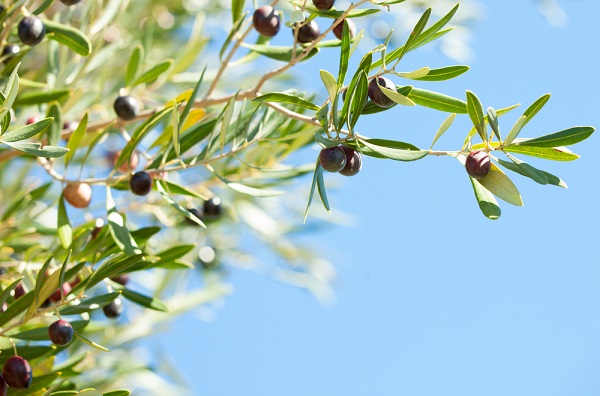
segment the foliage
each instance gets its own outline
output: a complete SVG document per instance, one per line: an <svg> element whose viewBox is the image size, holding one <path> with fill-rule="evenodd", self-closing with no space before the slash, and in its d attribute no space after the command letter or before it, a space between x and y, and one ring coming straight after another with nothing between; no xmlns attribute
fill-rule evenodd
<svg viewBox="0 0 600 396"><path fill-rule="evenodd" d="M551 97L547 93L528 107L503 137L499 119L518 107L485 108L476 94L468 90L462 99L424 88L420 83L443 81L461 76L470 69L463 65L402 71L403 59L415 55L414 51L449 34L458 5L434 21L428 7L400 45L391 45L393 32L369 51L359 55L363 30L352 36L349 24L342 24L341 39L328 39L330 33L346 19L371 21L384 9L404 6L403 0L359 0L345 9L318 10L305 0L272 1L272 5L283 10L282 29L298 28L315 19L325 27L316 40L301 45L297 33L276 41L255 33L251 15L257 4L231 0L230 33L215 48L204 25L205 18L222 13L216 6L198 13L183 2L85 1L70 8L57 1L11 0L0 17L4 25L1 37L9 44L20 45L16 32L20 20L28 14L39 15L46 27L46 38L37 47L22 46L15 53L3 52L4 67L0 72L5 87L0 97L1 227L0 365L15 353L31 361L34 379L29 390L10 389L8 394L65 395L126 395L130 377L160 372L125 352L158 325L202 304L217 301L230 292L223 263L244 268L250 267L326 298L330 290L330 265L293 241L293 234L301 230L302 210L276 197L295 187L310 191L304 215L305 222L316 190L327 211L326 175L319 161L302 164L292 155L318 145L329 148L341 145L373 158L409 162L433 156L452 156L464 165L468 153L481 149L493 159L489 174L481 179L469 178L480 210L489 219L498 219L502 213L496 198L517 206L524 204L518 189L502 168L544 185L566 187L565 181L522 160L521 155L566 162L579 158L566 147L583 141L594 132L594 127L578 126L527 139L520 134ZM397 106L420 106L448 114L427 150L406 142L365 136L357 128L359 119L392 110ZM319 72L327 98L322 104L298 89L300 84L276 82L301 63L320 56L321 51L339 52L339 69ZM470 118L473 126L453 150L433 150L434 145L459 116ZM61 316L73 325L75 339L67 346L50 345L46 328ZM136 170L152 176L152 191L145 197L130 192L130 181ZM132 118L114 116L113 104L118 96L132 98ZM263 265L255 248L258 243L282 258L283 266ZM202 270L205 282L200 287L189 280L188 271ZM381 86L384 76L407 82L392 89ZM231 77L236 67L252 64L252 72ZM298 180L312 173L312 185L298 187ZM144 394L169 392L169 384L165 388L141 389ZM115 321L101 316L119 317L123 298L127 314ZM128 283L123 277L130 273L141 282ZM217 64L202 63L212 55L218 58ZM361 58L356 69L350 67L352 57Z"/></svg>

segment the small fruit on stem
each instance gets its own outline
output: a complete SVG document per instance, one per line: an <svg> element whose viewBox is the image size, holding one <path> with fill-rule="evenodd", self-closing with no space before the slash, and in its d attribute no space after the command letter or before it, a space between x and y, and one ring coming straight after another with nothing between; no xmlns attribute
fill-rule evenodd
<svg viewBox="0 0 600 396"><path fill-rule="evenodd" d="M477 179L482 179L490 173L491 169L491 161L488 154L483 151L473 151L468 155L466 159L465 166L467 172L472 178Z"/></svg>
<svg viewBox="0 0 600 396"><path fill-rule="evenodd" d="M29 15L21 20L18 26L18 35L21 41L25 44L30 46L34 46L40 43L44 39L46 32L46 28L42 20L38 17L34 15Z"/></svg>
<svg viewBox="0 0 600 396"><path fill-rule="evenodd" d="M29 362L20 356L11 356L5 363L3 367L2 374L4 380L11 388L20 389L27 389L31 385L32 377L32 371Z"/></svg>
<svg viewBox="0 0 600 396"><path fill-rule="evenodd" d="M119 118L123 120L128 121L135 119L139 113L140 110L138 101L133 97L128 95L126 96L120 96L115 100L114 104L114 108L115 112Z"/></svg>
<svg viewBox="0 0 600 396"><path fill-rule="evenodd" d="M8 44L6 45L5 45L2 51L2 57L4 57L3 64L8 64L13 57L20 52L20 46L12 44Z"/></svg>
<svg viewBox="0 0 600 396"><path fill-rule="evenodd" d="M350 19L344 19L344 20L334 27L333 32L336 37L340 40L342 40L343 36L343 28L344 22L348 24L349 33L351 39L355 36L356 32L356 26L352 20Z"/></svg>
<svg viewBox="0 0 600 396"><path fill-rule="evenodd" d="M89 184L85 183L72 183L67 185L63 191L64 196L66 201L72 206L76 208L85 208L89 206L91 200L92 194L92 190Z"/></svg>
<svg viewBox="0 0 600 396"><path fill-rule="evenodd" d="M68 344L72 341L74 334L73 328L69 322L61 319L54 322L49 326L48 331L49 338L52 343L56 345L63 346Z"/></svg>
<svg viewBox="0 0 600 396"><path fill-rule="evenodd" d="M15 300L19 299L21 297L26 294L26 292L24 288L22 283L19 283L15 288L13 291L13 296Z"/></svg>
<svg viewBox="0 0 600 396"><path fill-rule="evenodd" d="M69 6L77 4L82 0L60 0L62 4Z"/></svg>
<svg viewBox="0 0 600 396"><path fill-rule="evenodd" d="M107 318L114 319L119 317L122 313L124 308L122 300L120 298L116 298L116 299L110 302L110 303L103 307L103 312Z"/></svg>
<svg viewBox="0 0 600 396"><path fill-rule="evenodd" d="M313 4L318 10L322 11L326 11L332 8L335 2L335 0L312 0Z"/></svg>
<svg viewBox="0 0 600 396"><path fill-rule="evenodd" d="M334 173L339 172L345 168L346 164L346 154L340 146L328 148L322 148L319 157L319 163L326 171Z"/></svg>
<svg viewBox="0 0 600 396"><path fill-rule="evenodd" d="M362 159L360 153L349 147L345 146L340 146L344 152L346 156L346 164L344 167L339 173L345 176L353 176L357 174L361 169L362 163Z"/></svg>
<svg viewBox="0 0 600 396"><path fill-rule="evenodd" d="M253 17L253 24L258 33L262 35L267 37L271 37L275 36L278 32L280 28L280 16L279 12L275 10L272 6L266 5L260 7L254 12Z"/></svg>
<svg viewBox="0 0 600 396"><path fill-rule="evenodd" d="M130 186L131 190L134 194L142 196L147 194L151 191L152 187L152 180L153 182L152 176L148 173L144 171L140 171L135 173L130 180Z"/></svg>
<svg viewBox="0 0 600 396"><path fill-rule="evenodd" d="M298 30L297 38L299 43L309 43L317 39L321 35L320 30L317 24L313 19L305 25L301 26ZM297 25L295 25L293 31L294 33L297 28Z"/></svg>
<svg viewBox="0 0 600 396"><path fill-rule="evenodd" d="M394 83L390 80L384 77L379 76L377 79L373 78L369 83L368 90L368 96L374 104L380 107L384 107L385 108L393 106L395 103L392 99L388 98L382 91L382 89L387 89L391 90L396 91L396 87ZM377 85L377 81L379 82L379 86Z"/></svg>

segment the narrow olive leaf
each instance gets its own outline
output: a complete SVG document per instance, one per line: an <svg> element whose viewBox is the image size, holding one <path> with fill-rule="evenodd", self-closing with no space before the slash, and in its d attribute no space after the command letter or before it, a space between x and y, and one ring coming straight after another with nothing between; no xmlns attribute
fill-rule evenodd
<svg viewBox="0 0 600 396"><path fill-rule="evenodd" d="M72 244L73 238L73 233L72 228L70 224L65 206L64 198L64 194L61 194L58 205L57 228L57 233L59 237L62 246L66 249Z"/></svg>
<svg viewBox="0 0 600 396"><path fill-rule="evenodd" d="M90 41L84 33L70 26L61 24L50 20L44 19L44 24L46 27L47 36L52 39L62 44L67 46L75 52L83 56L89 56L92 52L92 45Z"/></svg>
<svg viewBox="0 0 600 396"><path fill-rule="evenodd" d="M555 147L572 145L580 142L588 138L595 130L595 128L590 126L584 126L582 127L574 127L550 134L542 136L537 138L520 140L517 144L525 146L548 147L548 148Z"/></svg>
<svg viewBox="0 0 600 396"><path fill-rule="evenodd" d="M126 288L119 288L121 291L123 296L129 300L141 306L154 310L162 312L168 312L169 310L165 303L156 298L149 297L140 293L134 291Z"/></svg>
<svg viewBox="0 0 600 396"><path fill-rule="evenodd" d="M55 101L60 101L64 99L70 95L72 91L69 89L60 89L58 90L47 91L41 92L26 92L21 95L15 100L14 104L20 106L26 106L43 104L48 103Z"/></svg>
<svg viewBox="0 0 600 396"><path fill-rule="evenodd" d="M74 332L74 336L86 344L98 350L105 352L110 352L110 350L86 338L79 333L78 332Z"/></svg>
<svg viewBox="0 0 600 396"><path fill-rule="evenodd" d="M4 302L6 302L6 301L10 295L10 294L19 284L23 278L24 277L20 277L7 286L0 294L0 306L3 306Z"/></svg>
<svg viewBox="0 0 600 396"><path fill-rule="evenodd" d="M520 194L513 182L492 162L490 173L485 177L478 180L483 186L497 197L505 201L506 202L516 206L523 206L523 202Z"/></svg>
<svg viewBox="0 0 600 396"><path fill-rule="evenodd" d="M518 119L514 125L506 138L503 142L503 145L506 147L510 146L518 135L527 122L527 117L523 115Z"/></svg>
<svg viewBox="0 0 600 396"><path fill-rule="evenodd" d="M232 23L236 23L240 18L242 14L244 7L245 0L232 0L231 2L232 16Z"/></svg>
<svg viewBox="0 0 600 396"><path fill-rule="evenodd" d="M102 307L108 304L115 299L121 295L120 291L116 292L112 292L107 294L104 294L83 300L77 305L63 306L59 308L61 315L77 315L97 309Z"/></svg>
<svg viewBox="0 0 600 396"><path fill-rule="evenodd" d="M255 197L270 197L277 196L283 194L283 191L269 190L261 189L245 185L235 182L233 182L218 174L214 172L214 169L207 164L207 168L219 179L226 184L226 186L235 191L243 194Z"/></svg>
<svg viewBox="0 0 600 396"><path fill-rule="evenodd" d="M172 141L175 152L178 158L180 155L180 140L179 117L179 113L177 103L173 99L172 108L172 120L171 124L172 128Z"/></svg>
<svg viewBox="0 0 600 396"><path fill-rule="evenodd" d="M222 60L225 53L231 42L242 26L244 21L244 18L240 18L236 21L234 21L234 23L222 45L219 51L219 60ZM260 38L263 35L259 35Z"/></svg>
<svg viewBox="0 0 600 396"><path fill-rule="evenodd" d="M368 97L368 78L365 72L361 70L354 94L351 98L351 104L348 124L351 130L352 128L353 130L363 110Z"/></svg>
<svg viewBox="0 0 600 396"><path fill-rule="evenodd" d="M453 17L457 11L460 4L458 4L450 10L447 14L429 28L421 33L414 43L412 49L418 48L429 40L433 36L439 33L443 27L447 25Z"/></svg>
<svg viewBox="0 0 600 396"><path fill-rule="evenodd" d="M414 77L412 78L421 81L443 81L455 78L463 74L469 70L469 66L463 65L456 65L440 68L430 69L427 74L421 77Z"/></svg>
<svg viewBox="0 0 600 396"><path fill-rule="evenodd" d="M129 60L126 72L125 79L125 87L130 87L135 80L138 74L138 72L142 67L144 60L144 47L139 43L134 49Z"/></svg>
<svg viewBox="0 0 600 396"><path fill-rule="evenodd" d="M192 93L188 99L185 107L181 115L179 122L179 129L184 131L184 126L193 107L201 86L203 81L204 76L206 69L206 65L200 76L200 77L193 90Z"/></svg>
<svg viewBox="0 0 600 396"><path fill-rule="evenodd" d="M476 129L483 141L487 141L487 135L485 126L484 113L482 104L478 97L472 92L467 90L466 92L467 104L467 110L470 117Z"/></svg>
<svg viewBox="0 0 600 396"><path fill-rule="evenodd" d="M307 219L311 204L313 199L315 188L317 184L319 168L320 168L319 156L317 156L317 158L310 191L306 209L305 212L303 221L305 225Z"/></svg>
<svg viewBox="0 0 600 396"><path fill-rule="evenodd" d="M206 228L205 224L188 210L179 204L171 197L167 191L165 186L161 180L156 180L155 184L156 188L164 199L174 208L183 214L189 219L204 228Z"/></svg>
<svg viewBox="0 0 600 396"><path fill-rule="evenodd" d="M48 145L55 146L59 143L63 127L62 108L58 102L54 102L50 104L47 110L47 118L53 118L54 122L50 125L47 131L47 135Z"/></svg>
<svg viewBox="0 0 600 396"><path fill-rule="evenodd" d="M435 136L431 145L430 150L434 148L433 147L436 142L450 127L454 121L456 117L456 113L453 113L447 117L441 125L438 130Z"/></svg>
<svg viewBox="0 0 600 396"><path fill-rule="evenodd" d="M423 14L413 29L396 60L396 65L400 61L407 52L411 50L418 37L423 31L428 21L431 14L431 8L428 8Z"/></svg>
<svg viewBox="0 0 600 396"><path fill-rule="evenodd" d="M169 70L172 66L174 62L172 59L168 59L156 65L144 73L138 78L134 81L133 87L141 84L149 84L155 82L158 78Z"/></svg>
<svg viewBox="0 0 600 396"><path fill-rule="evenodd" d="M527 118L526 122L524 123L528 123L544 106L548 101L549 100L551 95L549 94L545 94L539 98L531 105L527 108L523 115Z"/></svg>
<svg viewBox="0 0 600 396"><path fill-rule="evenodd" d="M10 111L6 113L4 117L0 122L0 135L1 135L9 129L12 119ZM4 95L0 92L0 106L3 102L4 104L5 99Z"/></svg>
<svg viewBox="0 0 600 396"><path fill-rule="evenodd" d="M128 390L112 390L114 391L105 392L104 391L103 396L128 396L132 393Z"/></svg>
<svg viewBox="0 0 600 396"><path fill-rule="evenodd" d="M318 132L315 132L314 135L315 139L320 145L324 147L329 148L335 147L339 145L339 142L335 142L330 140L326 137L325 137Z"/></svg>
<svg viewBox="0 0 600 396"><path fill-rule="evenodd" d="M40 143L6 142L2 142L15 149L37 157L52 158L58 158L63 156L67 154L69 150L65 148L52 146L46 146L42 147Z"/></svg>
<svg viewBox="0 0 600 396"><path fill-rule="evenodd" d="M415 102L409 98L401 94L396 91L382 87L379 84L379 80L377 80L377 84L380 88L381 92L390 99L396 103L399 104L407 106L415 106Z"/></svg>
<svg viewBox="0 0 600 396"><path fill-rule="evenodd" d="M328 201L324 180L323 173L323 169L320 165L317 165L318 170L317 171L317 186L319 195L323 204L323 205L327 211L327 212L331 213L331 209Z"/></svg>
<svg viewBox="0 0 600 396"><path fill-rule="evenodd" d="M50 283L51 282L58 286L58 274L51 280L47 275L47 271L49 267L53 260L53 257L49 257L38 272L36 278L35 289L34 293L35 297L34 302L35 300L36 309L42 304L45 299L43 300L40 299L40 293L44 284L46 280Z"/></svg>
<svg viewBox="0 0 600 396"><path fill-rule="evenodd" d="M110 187L108 185L106 191L107 218L110 232L116 245L126 254L130 256L141 254L142 252L133 238L125 223L125 218L117 211L115 202L112 196Z"/></svg>
<svg viewBox="0 0 600 396"><path fill-rule="evenodd" d="M88 290L99 283L103 280L119 274L126 273L131 268L135 266L144 258L143 254L131 255L131 256L121 252L121 253L110 255L94 272L87 280L87 282L80 283ZM73 291L77 291L75 287ZM81 287L78 284L77 287Z"/></svg>
<svg viewBox="0 0 600 396"><path fill-rule="evenodd" d="M506 156L516 165L522 170L525 175L540 184L544 185L548 184L548 180L544 173L540 170L521 160L515 157L510 154L506 153Z"/></svg>
<svg viewBox="0 0 600 396"><path fill-rule="evenodd" d="M322 127L325 132L329 129L329 103L325 103L316 113L316 118L319 123Z"/></svg>
<svg viewBox="0 0 600 396"><path fill-rule="evenodd" d="M203 200L207 200L210 198L205 195L195 191L169 181L163 180L163 183L171 194L176 194L189 196L194 198L198 198Z"/></svg>
<svg viewBox="0 0 600 396"><path fill-rule="evenodd" d="M47 118L42 120L6 133L0 138L4 142L15 142L30 138L43 131L53 122L53 118Z"/></svg>
<svg viewBox="0 0 600 396"><path fill-rule="evenodd" d="M242 46L256 52L269 58L285 62L290 62L294 53L293 48L294 47L282 46L260 45L256 44L251 44L243 43ZM319 52L319 48L313 48L303 59L303 61L308 60ZM303 50L301 46L296 49L296 53L299 53Z"/></svg>
<svg viewBox="0 0 600 396"><path fill-rule="evenodd" d="M342 20L343 25L340 56L339 72L337 82L337 89L339 90L344 84L345 77L348 69L349 60L350 56L350 43L351 39L348 24L345 20Z"/></svg>
<svg viewBox="0 0 600 396"><path fill-rule="evenodd" d="M423 67L416 70L409 72L395 72L396 75L407 79L412 79L417 80L422 78L428 75L431 70L429 67Z"/></svg>
<svg viewBox="0 0 600 396"><path fill-rule="evenodd" d="M488 218L492 220L496 220L500 218L501 214L501 210L499 206L497 201L492 193L485 188L478 180L469 177L472 184L476 199L477 199L479 207L482 213Z"/></svg>
<svg viewBox="0 0 600 396"><path fill-rule="evenodd" d="M498 163L506 168L516 172L531 179L540 184L544 185L548 184L548 179L542 171L537 169L530 165L507 153L507 156L512 162L505 161L501 159L498 159Z"/></svg>
<svg viewBox="0 0 600 396"><path fill-rule="evenodd" d="M235 106L236 98L234 95L230 100L226 107L225 111L224 111L222 120L221 124L220 141L220 149L222 153L224 150L227 138L227 134L234 110Z"/></svg>
<svg viewBox="0 0 600 396"><path fill-rule="evenodd" d="M420 106L426 107L450 113L467 114L467 103L461 100L439 93L418 88L413 87L408 96L415 103Z"/></svg>
<svg viewBox="0 0 600 396"><path fill-rule="evenodd" d="M546 184L552 185L560 187L567 189L568 188L567 184L563 180L556 176L545 171L539 170L545 177L547 182ZM499 164L510 170L519 174L526 177L529 177L522 168L515 163L498 159Z"/></svg>
<svg viewBox="0 0 600 396"><path fill-rule="evenodd" d="M372 140L359 140L362 144L375 152L387 158L400 161L413 161L421 159L429 154L429 152L424 150L412 150L400 149L392 147L388 147L377 145L372 143Z"/></svg>
<svg viewBox="0 0 600 396"><path fill-rule="evenodd" d="M504 146L504 151L513 153L520 154L551 160L564 162L578 159L579 155L573 153L565 147L555 147L551 148L531 146L522 146L515 144L505 147Z"/></svg>
<svg viewBox="0 0 600 396"><path fill-rule="evenodd" d="M269 102L273 102L293 104L302 107L312 110L318 110L319 106L311 102L300 97L284 93L269 93L253 99L254 102L258 102L262 103Z"/></svg>
<svg viewBox="0 0 600 396"><path fill-rule="evenodd" d="M320 76L322 80L329 95L329 101L333 104L338 92L336 80L334 76L329 72L325 70L320 70Z"/></svg>
<svg viewBox="0 0 600 396"><path fill-rule="evenodd" d="M88 114L87 112L79 123L75 131L71 135L67 144L67 147L70 151L66 154L65 159L65 168L71 162L77 149L80 145L83 139L86 134L88 121Z"/></svg>
<svg viewBox="0 0 600 396"><path fill-rule="evenodd" d="M490 126L492 130L499 142L503 142L502 141L499 128L498 120L498 116L496 113L495 109L491 107L490 106L487 110L487 118L486 120Z"/></svg>
<svg viewBox="0 0 600 396"><path fill-rule="evenodd" d="M0 107L0 120L2 120L12 107L14 103L17 96L19 85L19 77L17 73L20 63L12 72L6 83L5 91L3 93L5 99Z"/></svg>

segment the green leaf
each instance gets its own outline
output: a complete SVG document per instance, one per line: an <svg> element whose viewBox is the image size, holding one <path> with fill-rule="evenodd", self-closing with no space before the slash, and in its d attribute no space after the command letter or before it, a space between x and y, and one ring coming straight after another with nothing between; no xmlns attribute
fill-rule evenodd
<svg viewBox="0 0 600 396"><path fill-rule="evenodd" d="M500 133L498 121L498 116L494 108L490 107L487 110L487 116L486 120L492 129L499 142L503 141L502 140Z"/></svg>
<svg viewBox="0 0 600 396"><path fill-rule="evenodd" d="M127 69L125 77L125 86L130 87L136 78L139 73L139 71L142 67L144 59L144 47L139 43L134 49L128 63Z"/></svg>
<svg viewBox="0 0 600 396"><path fill-rule="evenodd" d="M533 168L542 174L544 178L539 180L545 180L545 183L539 183L542 184L548 184L553 185L567 189L568 187L566 183L561 179L554 175L544 171ZM529 177L536 181L537 181L530 176L530 172L526 172L524 168L515 163L498 159L499 164L510 170L522 175L522 176Z"/></svg>
<svg viewBox="0 0 600 396"><path fill-rule="evenodd" d="M314 173L308 200L306 209L305 210L304 218L303 222L306 223L307 218L310 208L314 194L315 188L317 186L318 174L320 166L319 159L319 157L317 157Z"/></svg>
<svg viewBox="0 0 600 396"><path fill-rule="evenodd" d="M320 197L323 204L323 205L328 212L331 213L331 211L326 192L324 181L323 173L323 169L319 163L317 166L317 186L319 194Z"/></svg>
<svg viewBox="0 0 600 396"><path fill-rule="evenodd" d="M574 127L550 134L542 136L537 138L520 140L517 144L523 146L549 147L547 148L573 145L587 139L595 130L595 128L590 126L585 126L583 127Z"/></svg>
<svg viewBox="0 0 600 396"><path fill-rule="evenodd" d="M47 118L53 118L54 122L50 125L47 131L48 144L52 146L56 146L60 140L63 127L62 108L58 102L53 102L55 103L50 104L47 110Z"/></svg>
<svg viewBox="0 0 600 396"><path fill-rule="evenodd" d="M113 390L115 391L111 391L103 393L103 396L128 396L132 393L128 390Z"/></svg>
<svg viewBox="0 0 600 396"><path fill-rule="evenodd" d="M351 97L350 118L348 122L350 128L353 130L364 108L368 95L368 85L367 76L365 72L361 71L354 93Z"/></svg>
<svg viewBox="0 0 600 396"><path fill-rule="evenodd" d="M483 107L481 102L477 96L472 92L467 90L466 94L467 102L467 110L470 117L476 129L483 141L487 141L487 135L485 126L484 113Z"/></svg>
<svg viewBox="0 0 600 396"><path fill-rule="evenodd" d="M185 215L189 219L204 228L206 228L205 224L188 210L180 205L174 200L172 198L169 194L165 188L165 186L161 180L156 180L156 188L166 201L174 208Z"/></svg>
<svg viewBox="0 0 600 396"><path fill-rule="evenodd" d="M37 92L27 92L20 95L15 101L15 105L20 106L27 106L43 104L62 100L71 94L71 89L60 89L58 90L47 91Z"/></svg>
<svg viewBox="0 0 600 396"><path fill-rule="evenodd" d="M348 24L345 20L342 21L343 25L340 56L340 61L338 77L337 82L337 86L338 90L343 86L346 74L348 69L348 65L350 56L350 43L351 39Z"/></svg>
<svg viewBox="0 0 600 396"><path fill-rule="evenodd" d="M194 198L198 198L204 200L210 199L207 196L182 186L166 180L161 181L166 187L166 188L170 194L176 194L189 196Z"/></svg>
<svg viewBox="0 0 600 396"><path fill-rule="evenodd" d="M57 233L59 237L62 246L66 249L72 244L73 240L73 235L72 228L70 224L65 206L64 194L61 194L59 201L58 209L57 224Z"/></svg>
<svg viewBox="0 0 600 396"><path fill-rule="evenodd" d="M431 150L438 139L449 129L456 117L456 113L453 113L445 119L441 126L439 128L435 136L431 145L430 150Z"/></svg>
<svg viewBox="0 0 600 396"><path fill-rule="evenodd" d="M383 94L396 103L399 104L407 106L414 106L415 102L407 97L401 94L396 91L389 89L386 88L379 85L379 79L377 79L377 85L380 89Z"/></svg>
<svg viewBox="0 0 600 396"><path fill-rule="evenodd" d="M315 104L302 98L292 95L284 93L269 93L253 99L254 102L264 103L269 102L288 103L307 108L311 110L317 110L320 108Z"/></svg>
<svg viewBox="0 0 600 396"><path fill-rule="evenodd" d="M0 306L2 306L6 301L10 295L11 291L15 289L19 284L23 278L24 277L20 277L7 286L0 294Z"/></svg>
<svg viewBox="0 0 600 396"><path fill-rule="evenodd" d="M523 174L538 183L544 185L548 184L548 180L543 172L511 155L506 153L507 157L521 170ZM501 162L500 158L498 161Z"/></svg>
<svg viewBox="0 0 600 396"><path fill-rule="evenodd" d="M505 147L510 146L518 135L527 122L527 117L523 115L518 119L514 125L506 138L503 143Z"/></svg>
<svg viewBox="0 0 600 396"><path fill-rule="evenodd" d="M409 36L405 44L397 57L396 62L397 64L401 60L406 53L411 50L414 44L418 37L423 31L428 21L431 14L431 8L428 8L422 15Z"/></svg>
<svg viewBox="0 0 600 396"><path fill-rule="evenodd" d="M490 173L485 177L477 181L497 197L505 201L506 202L516 206L523 206L523 202L519 192L511 180L492 162Z"/></svg>
<svg viewBox="0 0 600 396"><path fill-rule="evenodd" d="M458 65L452 66L428 70L430 71L424 76L415 78L416 80L423 81L443 81L455 78L463 74L469 70L469 66L463 65Z"/></svg>
<svg viewBox="0 0 600 396"><path fill-rule="evenodd" d="M564 147L557 147L551 148L531 146L522 146L514 144L504 148L504 151L513 153L522 154L535 157L562 162L575 160L580 157Z"/></svg>
<svg viewBox="0 0 600 396"><path fill-rule="evenodd" d="M413 161L418 160L428 155L430 152L423 150L415 150L399 149L394 147L390 145L386 147L381 145L373 144L373 140L361 140L360 142L367 147L377 153L387 158L400 161ZM383 140L379 140L379 142L383 142ZM402 143L401 141L396 143Z"/></svg>
<svg viewBox="0 0 600 396"><path fill-rule="evenodd" d="M206 69L206 65L203 70L197 83L196 84L192 93L188 99L185 107L181 115L179 122L179 129L181 130L185 124L187 120L191 110L194 104L198 94L203 81L204 76Z"/></svg>
<svg viewBox="0 0 600 396"><path fill-rule="evenodd" d="M103 280L119 274L126 273L131 268L139 263L143 258L143 254L133 255L130 256L125 253L120 253L111 256L101 264L87 280L83 286L85 286L85 290L88 290L99 283Z"/></svg>
<svg viewBox="0 0 600 396"><path fill-rule="evenodd" d="M239 20L242 15L242 14L244 7L245 0L232 0L231 2L232 16L232 21L234 24Z"/></svg>
<svg viewBox="0 0 600 396"><path fill-rule="evenodd" d="M76 337L86 344L98 350L105 352L110 352L110 350L86 338L77 332L74 332L74 336Z"/></svg>
<svg viewBox="0 0 600 396"><path fill-rule="evenodd" d="M324 84L329 95L329 101L333 104L336 98L338 90L336 80L332 74L325 70L320 70L320 77Z"/></svg>
<svg viewBox="0 0 600 396"><path fill-rule="evenodd" d="M326 137L322 136L320 132L315 132L314 135L315 139L320 145L324 147L329 148L335 147L339 145L339 142L335 142L330 140Z"/></svg>
<svg viewBox="0 0 600 396"><path fill-rule="evenodd" d="M62 306L59 310L62 315L76 315L91 311L102 307L108 304L122 294L119 291L105 294L82 300L78 305Z"/></svg>
<svg viewBox="0 0 600 396"><path fill-rule="evenodd" d="M148 84L152 83L157 80L160 76L168 71L172 66L174 62L172 59L168 59L156 65L144 73L134 82L133 87L142 84Z"/></svg>
<svg viewBox="0 0 600 396"><path fill-rule="evenodd" d="M230 99L223 112L223 116L221 124L220 139L220 149L222 153L226 144L227 138L227 133L230 125L234 110L236 101L236 97L235 96Z"/></svg>
<svg viewBox="0 0 600 396"><path fill-rule="evenodd" d="M168 312L169 310L167 306L161 301L159 299L150 297L126 288L119 288L123 296L129 300L141 306L154 310L164 312Z"/></svg>
<svg viewBox="0 0 600 396"><path fill-rule="evenodd" d="M88 114L87 111L83 118L79 123L75 131L71 135L67 144L67 149L70 150L65 157L65 168L70 163L77 149L80 145L83 139L86 134L88 121Z"/></svg>
<svg viewBox="0 0 600 396"><path fill-rule="evenodd" d="M245 43L241 45L249 49L267 57L277 60L286 62L290 62L292 58L293 52L293 47L283 46L273 46L269 45L249 44ZM303 58L303 61L308 60L319 52L319 48L315 47ZM298 46L295 53L300 54L304 48Z"/></svg>
<svg viewBox="0 0 600 396"><path fill-rule="evenodd" d="M39 297L45 282L46 283L59 287L58 280L58 274L54 273L50 276L46 277L46 273L49 267L53 260L53 257L49 257L38 272L36 279L34 292L35 298L35 305L34 309L38 308L46 298L42 299Z"/></svg>
<svg viewBox="0 0 600 396"><path fill-rule="evenodd" d="M77 53L83 56L89 56L92 52L92 45L89 39L80 31L70 26L61 24L53 21L44 19L43 21L46 28L47 36L56 41L67 46Z"/></svg>
<svg viewBox="0 0 600 396"><path fill-rule="evenodd" d="M486 217L492 220L496 220L500 218L501 214L501 210L493 194L482 185L480 184L478 180L469 177L471 181L474 191L477 200L481 211Z"/></svg>
<svg viewBox="0 0 600 396"><path fill-rule="evenodd" d="M0 135L8 130L10 126L12 118L10 112L11 111L7 112L6 113L3 119L1 120L0 125ZM5 98L3 94L0 91L0 105L5 102Z"/></svg>
<svg viewBox="0 0 600 396"><path fill-rule="evenodd" d="M43 131L53 122L53 118L47 118L42 120L6 133L2 135L1 140L5 142L15 142L30 138Z"/></svg>
<svg viewBox="0 0 600 396"><path fill-rule="evenodd" d="M408 97L418 105L450 113L467 114L467 104L459 99L435 92L413 87Z"/></svg>
<svg viewBox="0 0 600 396"><path fill-rule="evenodd" d="M133 238L125 223L125 218L117 211L115 203L112 197L111 191L109 186L107 186L106 200L109 228L114 241L121 250L130 256L141 254L142 252Z"/></svg>
<svg viewBox="0 0 600 396"><path fill-rule="evenodd" d="M42 147L40 143L5 142L4 143L15 149L37 157L52 158L58 158L63 156L67 154L69 150L65 148L52 146L46 146Z"/></svg>
<svg viewBox="0 0 600 396"><path fill-rule="evenodd" d="M12 107L15 102L16 97L18 93L19 85L19 77L17 73L20 63L12 72L8 80L7 81L5 90L2 95L6 98L0 107L0 120L3 120L5 116L9 111Z"/></svg>
<svg viewBox="0 0 600 396"><path fill-rule="evenodd" d="M180 156L180 143L179 114L177 104L175 100L173 100L172 107L172 141L175 152L178 157Z"/></svg>
<svg viewBox="0 0 600 396"><path fill-rule="evenodd" d="M526 110L523 115L526 117L526 122L524 123L528 123L544 106L550 98L551 94L545 94L539 98L530 106Z"/></svg>
<svg viewBox="0 0 600 396"><path fill-rule="evenodd" d="M210 171L219 179L224 183L231 189L237 192L247 195L257 197L270 197L277 196L283 194L283 191L269 190L261 189L245 185L235 182L233 182L218 174L213 171L215 170L208 166Z"/></svg>

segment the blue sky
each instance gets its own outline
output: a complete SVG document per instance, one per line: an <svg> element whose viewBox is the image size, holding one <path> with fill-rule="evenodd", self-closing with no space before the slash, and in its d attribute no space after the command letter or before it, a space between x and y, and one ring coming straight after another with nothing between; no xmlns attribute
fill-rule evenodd
<svg viewBox="0 0 600 396"><path fill-rule="evenodd" d="M597 157L598 135L572 148L583 158L567 164L524 158L534 165L562 177L569 185L569 190L539 185L523 177L513 176L526 204L520 209L501 202L502 218L494 223L480 214L467 175L456 160L449 158L427 158L410 164L366 158L360 175L350 178L328 175L327 182L338 186L329 193L334 212L348 212L357 219L354 228L336 227L312 235L309 242L338 268L337 303L325 308L307 293L243 271L232 271L231 280L237 290L215 314L214 321L206 323L191 315L176 321L170 332L156 339L166 348L197 395L409 395L413 396L596 395L600 394L600 302L599 231ZM556 29L547 24L530 1L485 3L485 15L474 27L474 57L469 74L442 84L423 83L422 87L464 98L465 88L476 92L486 106L498 108L521 102L525 107L547 91L554 95L544 109L520 135L530 138L577 125L600 125L598 106L600 49L595 31L600 3L593 0L562 0L569 17L568 26ZM359 129L364 135L407 141L427 148L445 114L424 109L396 107L383 116L361 119ZM406 59L406 69L454 64L436 51L418 51ZM459 148L469 123L463 115L435 147L452 150ZM505 134L524 109L500 119ZM303 73L318 81L319 64L307 65ZM330 70L335 70L336 52L331 50Z"/></svg>

